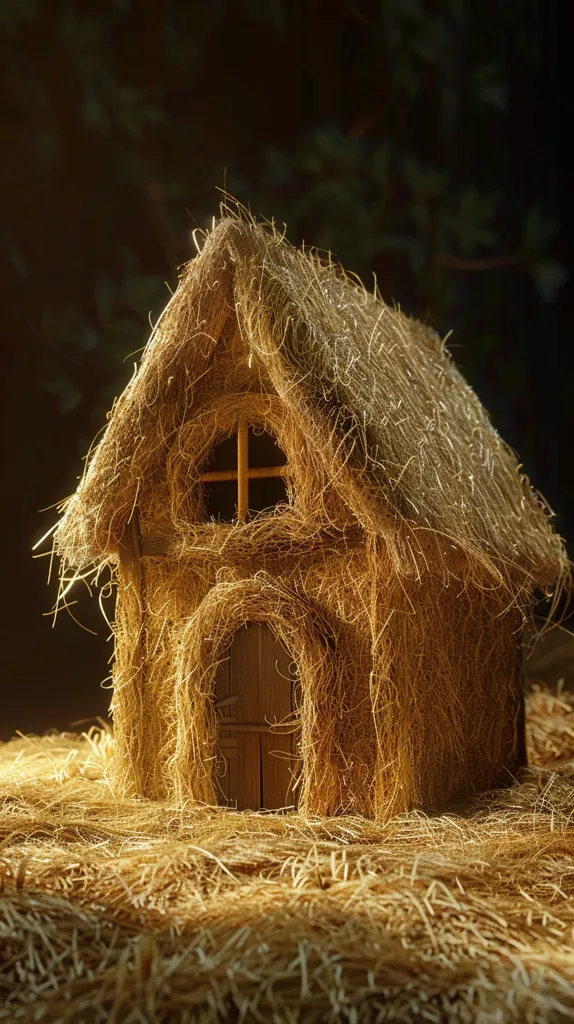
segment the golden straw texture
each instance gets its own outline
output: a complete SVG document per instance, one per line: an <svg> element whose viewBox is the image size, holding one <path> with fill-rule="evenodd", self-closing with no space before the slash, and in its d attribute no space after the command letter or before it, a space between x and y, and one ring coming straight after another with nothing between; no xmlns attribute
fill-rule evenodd
<svg viewBox="0 0 574 1024"><path fill-rule="evenodd" d="M200 254L185 267L179 287L154 331L134 378L111 412L109 424L55 532L55 548L62 560L62 599L74 580L109 567L118 586L113 708L116 743L115 793L199 803L217 801L213 680L235 632L246 621L267 622L297 667L302 695L299 718L302 767L298 806L304 814L361 814L382 821L411 807L437 810L511 777L521 758L519 636L536 585L565 586L569 571L565 552L546 512L433 331L369 294L335 267L290 246L277 232L242 217L224 217L206 237ZM199 474L217 443L235 432L239 422L273 433L288 459L288 503L237 525L208 522ZM125 533L141 536L142 556L117 564Z"/></svg>
<svg viewBox="0 0 574 1024"><path fill-rule="evenodd" d="M484 795L463 813L429 817L415 811L380 825L356 816L328 818L243 812L114 798L107 779L113 763L113 739L106 731L16 739L0 747L1 812L0 977L0 1020L132 1024L206 1024L230 1020L292 1022L467 1022L471 1024L561 1024L574 1017L574 698L534 688L526 704L531 767L522 771L515 786Z"/></svg>
<svg viewBox="0 0 574 1024"><path fill-rule="evenodd" d="M163 478L165 463L181 443L178 433L190 415L210 398L224 393L230 376L237 381L238 358L222 342L224 335L238 329L247 359L242 361L245 390L261 389L263 377L308 440L313 455L364 525L385 536L394 517L443 533L474 554L504 561L544 582L553 582L564 568L564 554L558 538L551 532L542 505L517 471L517 461L493 429L487 415L433 331L367 292L336 268L291 247L278 233L243 219L226 217L207 236L201 254L184 268L180 284L153 333L137 373L115 407L106 432L58 531L58 547L72 564L81 567L113 555L135 502L155 485L154 473ZM227 348L227 359L212 358L217 347ZM247 363L258 373L247 374Z"/></svg>

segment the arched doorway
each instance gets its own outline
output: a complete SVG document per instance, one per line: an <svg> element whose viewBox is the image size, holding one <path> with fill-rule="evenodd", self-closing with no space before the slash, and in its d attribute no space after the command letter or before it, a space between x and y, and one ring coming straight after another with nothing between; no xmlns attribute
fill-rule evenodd
<svg viewBox="0 0 574 1024"><path fill-rule="evenodd" d="M264 808L270 810L297 806L296 778L298 770L297 732L294 717L298 701L298 683L290 657L266 624L251 622L240 627L234 635L226 658L218 668L214 697L218 718L217 761L217 789L220 803L240 810Z"/></svg>

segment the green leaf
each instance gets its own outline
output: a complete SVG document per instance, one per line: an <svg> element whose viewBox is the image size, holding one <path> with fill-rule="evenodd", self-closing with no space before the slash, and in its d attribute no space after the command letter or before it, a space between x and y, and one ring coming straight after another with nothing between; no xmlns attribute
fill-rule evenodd
<svg viewBox="0 0 574 1024"><path fill-rule="evenodd" d="M38 12L39 5L38 0L2 0L0 7L0 30L10 36L16 36L21 25L32 22L36 19Z"/></svg>
<svg viewBox="0 0 574 1024"><path fill-rule="evenodd" d="M100 97L95 90L90 89L85 93L81 108L81 113L82 119L85 125L100 134L105 134L109 133L110 123L109 118Z"/></svg>
<svg viewBox="0 0 574 1024"><path fill-rule="evenodd" d="M36 167L41 173L45 173L53 168L59 156L59 141L58 134L54 125L46 125L46 126L30 134L29 143L30 148Z"/></svg>
<svg viewBox="0 0 574 1024"><path fill-rule="evenodd" d="M448 173L426 166L409 156L405 158L403 165L405 177L413 189L416 196L421 199L433 198L443 193L447 187L449 178Z"/></svg>
<svg viewBox="0 0 574 1024"><path fill-rule="evenodd" d="M26 257L22 247L18 239L5 232L0 235L0 243L4 249L10 262L20 277L27 277L29 273Z"/></svg>
<svg viewBox="0 0 574 1024"><path fill-rule="evenodd" d="M389 183L389 178L391 155L390 148L386 145L379 145L375 150L372 162L372 174L375 181L383 188L388 187Z"/></svg>
<svg viewBox="0 0 574 1024"><path fill-rule="evenodd" d="M530 208L526 217L524 228L524 249L531 257L541 254L555 237L558 230L558 222L556 218L548 216L544 213L539 205L535 205Z"/></svg>
<svg viewBox="0 0 574 1024"><path fill-rule="evenodd" d="M536 289L545 302L551 303L556 300L557 294L569 278L569 274L563 264L553 259L547 259L536 262L531 270L531 275Z"/></svg>
<svg viewBox="0 0 574 1024"><path fill-rule="evenodd" d="M64 414L69 413L78 407L82 400L83 396L70 377L64 373L46 381L44 385L44 390L56 396L58 400L59 409Z"/></svg>
<svg viewBox="0 0 574 1024"><path fill-rule="evenodd" d="M502 64L497 61L479 67L470 78L477 95L482 102L500 111L507 111L509 104L509 86L504 74Z"/></svg>
<svg viewBox="0 0 574 1024"><path fill-rule="evenodd" d="M293 179L293 168L287 155L283 152L271 147L265 147L262 154L264 159L263 176L270 184L276 187L284 186L290 183Z"/></svg>

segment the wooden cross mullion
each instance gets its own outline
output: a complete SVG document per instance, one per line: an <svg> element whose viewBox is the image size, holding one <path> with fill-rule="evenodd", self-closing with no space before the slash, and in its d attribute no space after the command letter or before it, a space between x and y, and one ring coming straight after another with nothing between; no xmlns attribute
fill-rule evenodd
<svg viewBox="0 0 574 1024"><path fill-rule="evenodd" d="M200 473L200 482L212 482L237 480L238 485L237 504L237 514L239 522L245 522L249 511L249 479L259 479L273 477L284 476L288 474L288 466L256 467L250 468L248 462L248 425L245 420L241 420L238 425L237 436L237 470L217 470Z"/></svg>
<svg viewBox="0 0 574 1024"><path fill-rule="evenodd" d="M247 476L248 480L284 476L288 475L289 471L287 465L282 466L260 467L252 467L248 468ZM237 480L238 476L237 470L232 469L230 470L219 470L207 471L200 474L200 482L206 482L231 481Z"/></svg>
<svg viewBox="0 0 574 1024"><path fill-rule="evenodd" d="M238 483L237 509L238 519L241 522L245 522L247 518L249 508L248 459L248 426L245 420L240 420L238 425L237 438L237 457L238 473L237 477Z"/></svg>

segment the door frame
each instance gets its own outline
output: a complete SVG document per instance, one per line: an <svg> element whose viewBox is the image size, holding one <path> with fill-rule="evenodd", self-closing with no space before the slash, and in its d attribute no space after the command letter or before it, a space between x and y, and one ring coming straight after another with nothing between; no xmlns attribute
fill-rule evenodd
<svg viewBox="0 0 574 1024"><path fill-rule="evenodd" d="M242 624L231 637L226 658L219 664L214 695L214 706L219 720L215 750L216 780L221 804L232 808L277 811L296 808L299 785L297 778L301 768L300 746L301 726L295 701L300 693L299 668L268 623L248 621ZM223 774L219 769L224 762Z"/></svg>
<svg viewBox="0 0 574 1024"><path fill-rule="evenodd" d="M169 764L173 796L179 802L189 801L217 805L216 785L214 781L213 756L217 726L213 697L217 669L226 652L235 631L246 621L266 623L298 666L301 689L301 777L299 811L305 814L329 814L328 794L339 789L339 770L337 725L328 714L328 703L320 696L336 687L339 672L332 634L319 609L309 604L302 595L290 589L266 572L259 572L256 577L230 583L220 583L211 588L193 615L183 622L178 646L174 711L177 732L174 752ZM321 748L321 763L315 759L315 747Z"/></svg>

